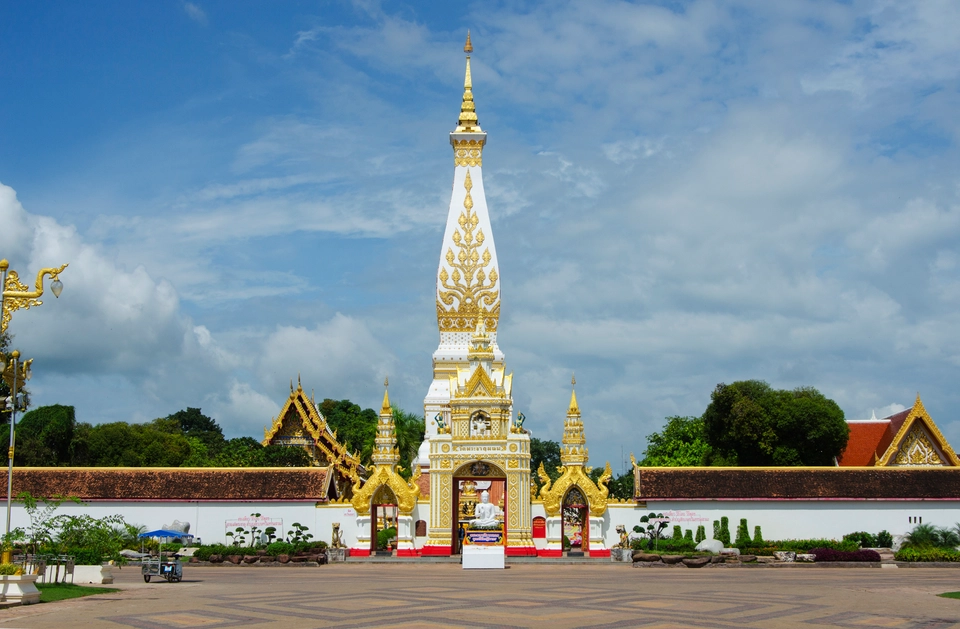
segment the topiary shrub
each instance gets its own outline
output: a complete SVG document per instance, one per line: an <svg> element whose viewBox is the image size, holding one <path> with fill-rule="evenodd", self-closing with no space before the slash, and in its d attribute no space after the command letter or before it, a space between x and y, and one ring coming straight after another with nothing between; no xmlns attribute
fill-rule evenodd
<svg viewBox="0 0 960 629"><path fill-rule="evenodd" d="M893 539L891 534L885 530L881 530L877 535L877 547L884 548L892 548L893 544Z"/></svg>
<svg viewBox="0 0 960 629"><path fill-rule="evenodd" d="M729 527L729 519L725 516L721 517L720 532L720 537L716 538L723 542L725 547L729 547L731 539Z"/></svg>
<svg viewBox="0 0 960 629"><path fill-rule="evenodd" d="M705 530L705 525L698 525L698 526L695 538L695 542L698 544L706 539Z"/></svg>
<svg viewBox="0 0 960 629"><path fill-rule="evenodd" d="M291 543L280 541L276 541L269 544L265 548L267 555L277 556L278 555L291 555L295 553L297 549L295 545Z"/></svg>
<svg viewBox="0 0 960 629"><path fill-rule="evenodd" d="M692 543L694 542L693 535L693 531L690 529L686 529L684 535L684 540Z"/></svg>
<svg viewBox="0 0 960 629"><path fill-rule="evenodd" d="M824 548L815 548L808 551L815 556L815 562L881 562L880 554L873 550L865 549L850 552Z"/></svg>
<svg viewBox="0 0 960 629"><path fill-rule="evenodd" d="M843 536L843 541L850 541L858 543L861 548L870 548L877 547L877 538L868 532L860 531L858 532L854 532Z"/></svg>
<svg viewBox="0 0 960 629"><path fill-rule="evenodd" d="M750 539L747 519L741 518L737 530L735 542L735 546L739 548L743 547L747 547L752 544L752 540Z"/></svg>
<svg viewBox="0 0 960 629"><path fill-rule="evenodd" d="M396 528L392 527L387 528L377 532L377 550L386 550L388 543L396 536L397 532Z"/></svg>
<svg viewBox="0 0 960 629"><path fill-rule="evenodd" d="M720 525L720 520L714 520L712 524L713 524L713 532L712 539L721 540Z"/></svg>
<svg viewBox="0 0 960 629"><path fill-rule="evenodd" d="M761 528L758 524L754 529L753 546L760 547L765 545L761 532Z"/></svg>
<svg viewBox="0 0 960 629"><path fill-rule="evenodd" d="M680 525L674 525L672 531L672 539L680 539L683 537L682 528Z"/></svg>

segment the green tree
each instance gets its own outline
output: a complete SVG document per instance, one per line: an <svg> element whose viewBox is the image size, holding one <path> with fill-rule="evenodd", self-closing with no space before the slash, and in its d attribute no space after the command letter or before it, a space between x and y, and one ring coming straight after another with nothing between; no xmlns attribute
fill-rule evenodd
<svg viewBox="0 0 960 629"><path fill-rule="evenodd" d="M703 419L698 417L687 417L673 416L667 418L667 422L661 432L655 432L647 437L647 447L640 465L651 467L682 467L702 465L709 446L705 437Z"/></svg>
<svg viewBox="0 0 960 629"><path fill-rule="evenodd" d="M371 409L364 409L348 400L337 400L325 399L320 405L321 412L332 430L336 431L337 440L345 446L351 452L359 453L361 461L365 465L369 464L374 445L378 420L378 413Z"/></svg>
<svg viewBox="0 0 960 629"><path fill-rule="evenodd" d="M607 484L610 498L625 499L630 499L634 497L634 478L632 469L618 476L614 476ZM599 481L600 476L603 474L604 468L598 467L594 467L588 475L595 483Z"/></svg>
<svg viewBox="0 0 960 629"><path fill-rule="evenodd" d="M398 408L392 407L397 442L397 446L400 456L401 475L408 479L412 474L411 466L413 461L417 456L419 447L423 440L425 432L425 422L423 416L408 413Z"/></svg>
<svg viewBox="0 0 960 629"><path fill-rule="evenodd" d="M537 473L540 465L542 463L545 471L551 480L554 481L558 479L560 475L560 470L558 469L561 465L560 454L560 446L558 442L550 440L542 440L531 436L530 444L531 460L531 473L537 483L538 491L542 484Z"/></svg>
<svg viewBox="0 0 960 629"><path fill-rule="evenodd" d="M277 445L269 445L263 448L263 465L270 467L310 467L312 464L312 460L306 450L301 447Z"/></svg>
<svg viewBox="0 0 960 629"><path fill-rule="evenodd" d="M703 415L704 431L710 449L704 459L712 465L772 466L825 466L834 464L834 459L841 454L846 445L849 433L843 412L835 402L827 398L814 388L802 387L791 391L772 389L765 381L749 380L729 384L718 384L711 396L711 401Z"/></svg>
<svg viewBox="0 0 960 629"><path fill-rule="evenodd" d="M226 441L222 429L215 420L203 414L200 408L188 408L169 415L166 419L174 423L178 431L187 437L199 439L211 454L216 454Z"/></svg>
<svg viewBox="0 0 960 629"><path fill-rule="evenodd" d="M70 447L76 423L74 406L52 405L40 407L24 414L17 422L16 434L15 464L19 466L48 466L67 465L70 461ZM8 445L10 432L6 431L0 437L2 443Z"/></svg>
<svg viewBox="0 0 960 629"><path fill-rule="evenodd" d="M213 465L219 467L253 467L264 466L265 462L264 448L259 441L250 437L240 437L227 440L221 450L213 459Z"/></svg>

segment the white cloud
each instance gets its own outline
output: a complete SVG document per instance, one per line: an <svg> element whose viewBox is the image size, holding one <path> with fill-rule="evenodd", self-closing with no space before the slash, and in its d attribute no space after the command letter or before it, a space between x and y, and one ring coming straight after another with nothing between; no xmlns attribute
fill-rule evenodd
<svg viewBox="0 0 960 629"><path fill-rule="evenodd" d="M206 26L208 22L207 16L204 10L197 4L190 2L184 2L183 7L185 12L189 18L202 25Z"/></svg>

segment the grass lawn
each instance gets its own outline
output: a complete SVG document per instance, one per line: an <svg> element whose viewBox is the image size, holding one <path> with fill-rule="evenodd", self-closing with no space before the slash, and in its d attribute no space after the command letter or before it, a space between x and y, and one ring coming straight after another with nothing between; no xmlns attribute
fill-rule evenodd
<svg viewBox="0 0 960 629"><path fill-rule="evenodd" d="M938 596L946 598L959 599L960 599L960 592L949 592L938 595Z"/></svg>
<svg viewBox="0 0 960 629"><path fill-rule="evenodd" d="M119 591L119 589L113 588L95 587L61 583L57 584L45 584L37 583L37 588L41 591L40 602L42 603L62 600L87 596L105 593L110 593Z"/></svg>

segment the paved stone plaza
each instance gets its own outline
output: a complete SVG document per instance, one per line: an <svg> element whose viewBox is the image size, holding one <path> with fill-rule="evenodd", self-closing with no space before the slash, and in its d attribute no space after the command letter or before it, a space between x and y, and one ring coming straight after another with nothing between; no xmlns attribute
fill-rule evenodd
<svg viewBox="0 0 960 629"><path fill-rule="evenodd" d="M29 629L89 627L146 629L246 627L366 628L505 627L595 628L640 627L647 629L688 628L730 629L783 627L796 629L886 627L921 629L960 627L960 600L937 598L936 593L960 590L960 569L714 568L710 569L662 568L634 569L627 565L514 565L503 571L463 571L457 564L350 564L308 568L186 567L183 584L143 583L135 567L120 571L118 581L124 591L95 597L0 611L0 627Z"/></svg>

